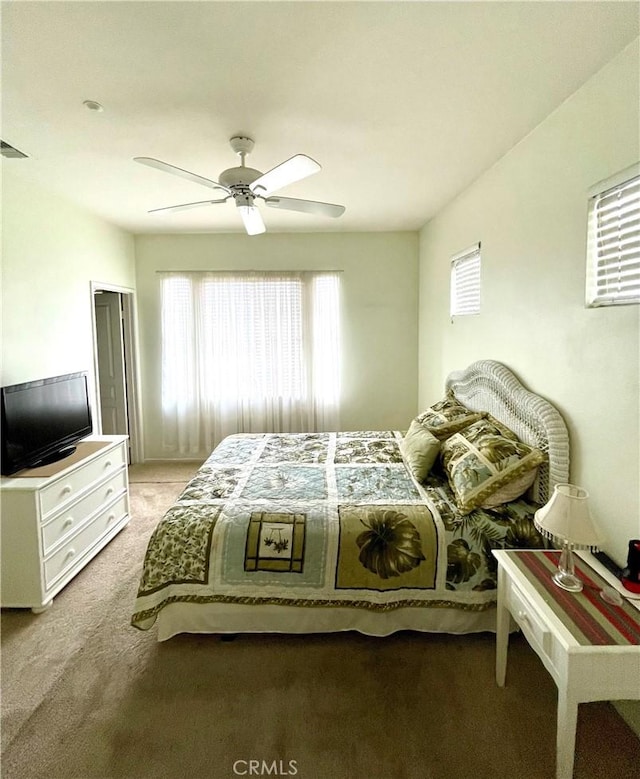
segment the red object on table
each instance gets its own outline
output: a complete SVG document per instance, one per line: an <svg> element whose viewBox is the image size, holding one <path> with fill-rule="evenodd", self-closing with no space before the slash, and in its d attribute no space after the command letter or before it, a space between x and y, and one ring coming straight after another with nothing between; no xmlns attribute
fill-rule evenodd
<svg viewBox="0 0 640 779"><path fill-rule="evenodd" d="M624 587L628 590L635 593L640 593L640 539L633 539L629 541L629 550L626 570L622 572L621 582Z"/></svg>

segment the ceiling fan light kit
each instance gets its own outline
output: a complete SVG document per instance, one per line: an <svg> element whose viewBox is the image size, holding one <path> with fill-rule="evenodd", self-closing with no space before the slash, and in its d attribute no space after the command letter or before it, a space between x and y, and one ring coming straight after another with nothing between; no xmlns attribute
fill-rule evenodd
<svg viewBox="0 0 640 779"><path fill-rule="evenodd" d="M297 154L263 174L259 171L245 166L245 158L254 148L254 141L246 136L238 135L230 139L231 148L241 159L240 166L227 169L220 174L217 182L153 158L137 156L134 161L225 193L221 198L153 209L149 212L170 211L179 211L202 206L223 203L233 198L248 235L256 235L267 231L261 214L254 201L259 198L271 207L331 217L339 217L345 210L344 206L294 198L270 197L271 193L320 171L321 167L316 161L304 154Z"/></svg>
<svg viewBox="0 0 640 779"><path fill-rule="evenodd" d="M259 209L252 205L238 205L238 201L235 202L237 206L247 233L249 236L260 234L266 232L266 228Z"/></svg>

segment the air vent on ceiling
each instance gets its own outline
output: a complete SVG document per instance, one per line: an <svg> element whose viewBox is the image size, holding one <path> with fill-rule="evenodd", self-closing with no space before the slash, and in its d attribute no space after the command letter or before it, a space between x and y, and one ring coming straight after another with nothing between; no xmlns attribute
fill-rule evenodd
<svg viewBox="0 0 640 779"><path fill-rule="evenodd" d="M27 158L27 155L13 147L9 144L1 140L0 141L0 153L3 157L12 158Z"/></svg>

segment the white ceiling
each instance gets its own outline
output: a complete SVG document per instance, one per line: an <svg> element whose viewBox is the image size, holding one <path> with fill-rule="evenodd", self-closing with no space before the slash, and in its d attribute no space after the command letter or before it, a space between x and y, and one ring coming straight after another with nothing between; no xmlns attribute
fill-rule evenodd
<svg viewBox="0 0 640 779"><path fill-rule="evenodd" d="M265 208L263 212L268 231L415 230L496 161L639 34L637 2L285 2L261 0L257 2L25 2L2 2L2 139L29 155L27 160L3 160L3 167L61 194L115 224L136 233L243 231L232 202L171 214L146 214L152 208L207 199L211 190L132 162L134 156L151 156L215 180L223 169L239 164L227 141L234 134L248 134L257 144L246 165L265 171L300 151L319 161L323 171L277 194L344 204L347 212L338 220ZM91 112L82 105L87 98L102 103L104 112Z"/></svg>

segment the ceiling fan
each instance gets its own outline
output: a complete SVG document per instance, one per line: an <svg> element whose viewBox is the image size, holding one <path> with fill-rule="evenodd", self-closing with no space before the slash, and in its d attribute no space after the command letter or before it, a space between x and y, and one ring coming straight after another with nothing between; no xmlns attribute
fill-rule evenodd
<svg viewBox="0 0 640 779"><path fill-rule="evenodd" d="M254 140L245 136L234 136L229 140L233 151L241 157L240 166L224 170L219 176L219 181L214 181L150 157L135 157L134 161L183 178L220 192L223 196L213 199L153 209L149 213L164 211L177 211L214 204L224 203L233 197L248 235L264 233L266 228L260 212L256 205L256 200L261 200L270 207L321 215L335 218L341 216L345 210L344 206L316 201L276 196L271 193L321 170L321 165L303 153L293 156L265 173L245 166L245 157L254 148Z"/></svg>

